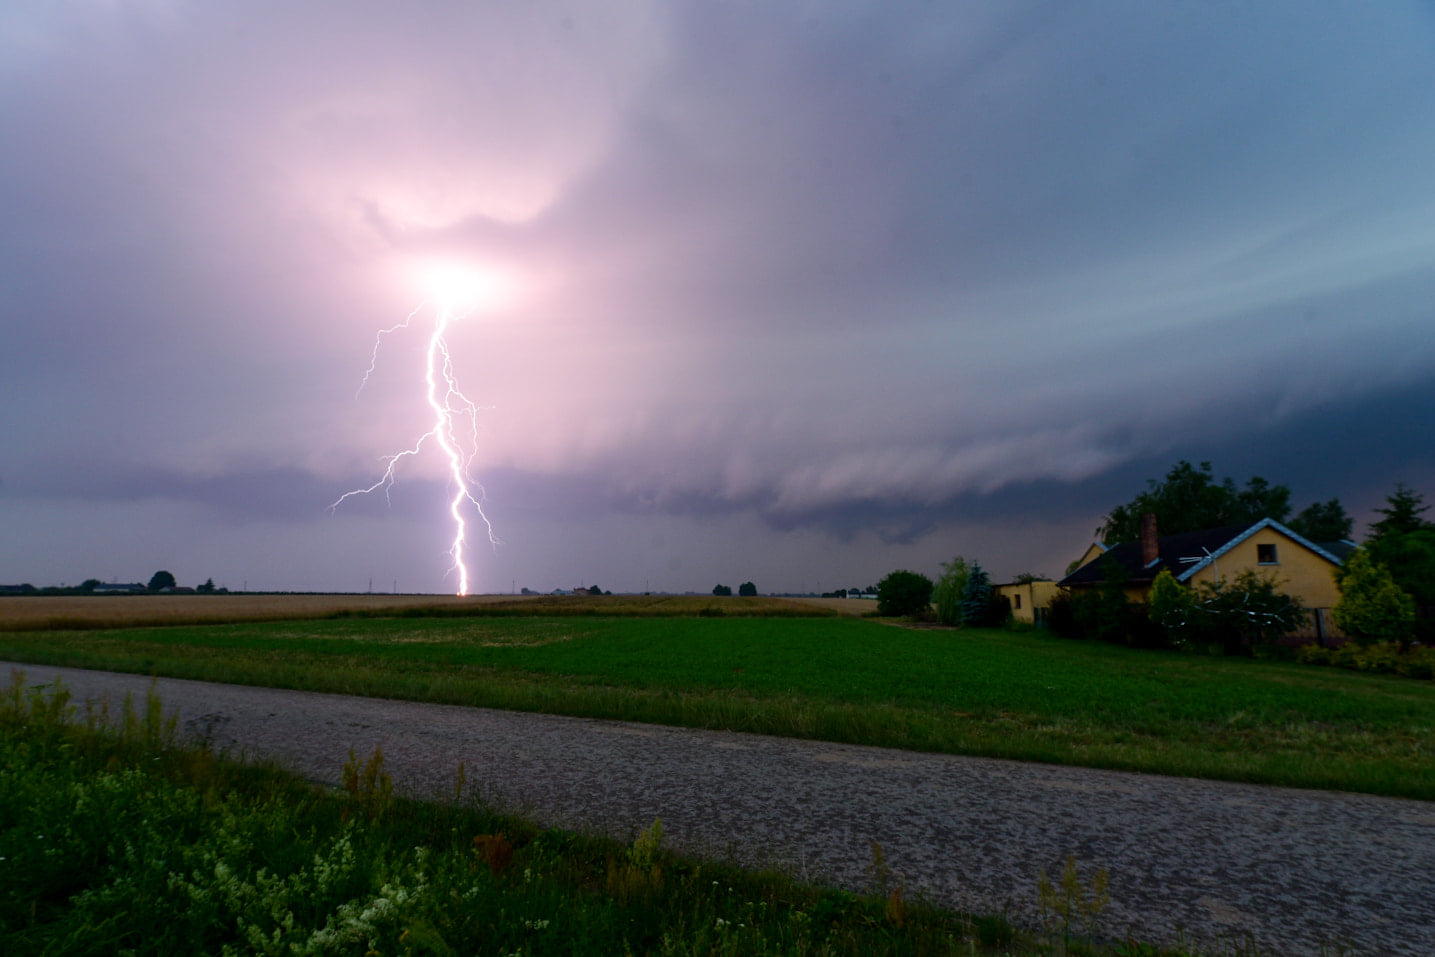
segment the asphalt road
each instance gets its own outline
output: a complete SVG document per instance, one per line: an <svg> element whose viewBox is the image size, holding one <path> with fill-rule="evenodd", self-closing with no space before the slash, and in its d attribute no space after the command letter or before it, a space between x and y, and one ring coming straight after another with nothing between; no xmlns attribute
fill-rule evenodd
<svg viewBox="0 0 1435 957"><path fill-rule="evenodd" d="M1100 922L1105 936L1200 943L1215 948L1254 940L1264 955L1312 955L1339 942L1348 954L1435 955L1435 803L961 757L750 735L175 680L157 679L166 711L177 711L186 732L250 754L274 757L312 780L337 784L350 748L363 757L381 746L397 787L420 796L452 795L459 763L486 797L545 823L632 836L660 817L669 843L683 850L751 865L781 866L801 877L857 890L867 888L874 841L909 897L1036 925L1038 872L1058 875L1067 855L1074 855L1083 874L1107 868L1112 899ZM142 700L152 678L17 664L32 685L62 678L78 699L108 696L117 703L128 690Z"/></svg>

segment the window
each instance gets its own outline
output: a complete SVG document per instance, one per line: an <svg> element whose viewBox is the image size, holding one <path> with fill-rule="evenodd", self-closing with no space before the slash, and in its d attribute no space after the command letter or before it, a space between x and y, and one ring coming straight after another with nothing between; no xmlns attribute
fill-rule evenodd
<svg viewBox="0 0 1435 957"><path fill-rule="evenodd" d="M1257 556L1259 564L1268 565L1278 564L1277 551L1277 546L1274 544L1257 544Z"/></svg>
<svg viewBox="0 0 1435 957"><path fill-rule="evenodd" d="M1015 609L1020 610L1022 606L1022 597L1019 593L1014 596L1015 601L1014 606Z"/></svg>

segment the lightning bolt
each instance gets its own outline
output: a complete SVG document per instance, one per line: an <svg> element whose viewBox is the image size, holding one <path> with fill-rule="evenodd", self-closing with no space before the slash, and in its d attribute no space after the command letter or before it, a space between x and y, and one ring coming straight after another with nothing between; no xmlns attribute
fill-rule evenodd
<svg viewBox="0 0 1435 957"><path fill-rule="evenodd" d="M433 425L408 448L382 459L386 464L383 474L373 485L344 493L329 506L331 513L350 497L369 494L383 488L387 502L400 461L418 455L429 440L437 445L447 466L453 492L448 504L455 531L449 553L452 559L450 571L459 574L458 596L469 594L470 577L465 559L468 525L465 505L470 505L482 524L490 543L495 546L501 543L484 511L482 486L470 476L470 466L477 452L479 407L458 388L446 335L450 322L465 315L450 303L438 302L435 306L435 321L426 349L426 401L433 414ZM386 336L410 327L428 303L422 303L403 322L378 332L370 362L359 387L358 397L376 368L379 351Z"/></svg>

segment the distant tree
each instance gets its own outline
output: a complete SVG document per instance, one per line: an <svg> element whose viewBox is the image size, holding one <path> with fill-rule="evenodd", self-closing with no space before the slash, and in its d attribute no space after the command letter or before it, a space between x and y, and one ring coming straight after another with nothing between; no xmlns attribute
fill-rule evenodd
<svg viewBox="0 0 1435 957"><path fill-rule="evenodd" d="M1013 580L1017 584L1028 584L1049 580L1044 576L1036 573L1028 572L1024 572L1017 575Z"/></svg>
<svg viewBox="0 0 1435 957"><path fill-rule="evenodd" d="M1264 518L1270 518L1283 523L1289 515L1292 507L1290 503L1291 490L1283 485L1271 485L1262 477L1256 476L1249 479L1245 488L1236 493L1232 510L1232 520L1227 520L1226 524L1252 524ZM1222 486L1223 494L1228 496L1235 488L1234 483L1227 477Z"/></svg>
<svg viewBox="0 0 1435 957"><path fill-rule="evenodd" d="M1390 535L1397 535L1435 526L1419 517L1431 507L1423 503L1423 495L1410 489L1402 483L1397 483L1394 492L1387 497L1387 507L1374 510L1385 517L1371 526L1371 533L1365 542L1368 546Z"/></svg>
<svg viewBox="0 0 1435 957"><path fill-rule="evenodd" d="M1324 503L1313 503L1298 514L1287 523L1289 528L1310 541L1317 543L1349 540L1352 534L1353 520L1346 512L1338 498L1333 498Z"/></svg>
<svg viewBox="0 0 1435 957"><path fill-rule="evenodd" d="M961 616L962 624L967 627L985 627L991 625L993 589L989 575L979 562L972 563L961 593Z"/></svg>
<svg viewBox="0 0 1435 957"><path fill-rule="evenodd" d="M1332 612L1333 619L1346 635L1361 644L1394 641L1404 644L1410 642L1415 620L1415 601L1398 586L1388 570L1372 558L1368 550L1360 549L1351 554L1336 574L1341 596Z"/></svg>
<svg viewBox="0 0 1435 957"><path fill-rule="evenodd" d="M150 579L147 587L150 592L158 592L166 588L174 588L176 584L175 576L167 570L159 570Z"/></svg>
<svg viewBox="0 0 1435 957"><path fill-rule="evenodd" d="M739 587L738 592L739 596L750 597L754 597L758 594L755 584L751 581L742 583Z"/></svg>
<svg viewBox="0 0 1435 957"><path fill-rule="evenodd" d="M600 596L604 594L603 589L595 584L594 586L590 586L587 590L587 594L594 596Z"/></svg>
<svg viewBox="0 0 1435 957"><path fill-rule="evenodd" d="M733 594L730 586L720 584L713 587L712 594L715 596L723 597L730 596Z"/></svg>
<svg viewBox="0 0 1435 957"><path fill-rule="evenodd" d="M936 606L938 620L942 625L957 626L962 625L962 596L970 571L967 561L959 554L953 560L942 565L943 573L934 585L932 598Z"/></svg>
<svg viewBox="0 0 1435 957"><path fill-rule="evenodd" d="M196 592L204 594L212 594L216 591L212 578L208 578L205 583L196 587Z"/></svg>
<svg viewBox="0 0 1435 957"><path fill-rule="evenodd" d="M896 570L882 579L877 586L878 614L885 616L906 616L925 612L930 606L933 583L924 575L906 570Z"/></svg>
<svg viewBox="0 0 1435 957"><path fill-rule="evenodd" d="M1139 541L1142 516L1148 513L1155 514L1160 534L1167 535L1233 525L1247 525L1267 517L1283 522L1290 513L1290 489L1283 485L1272 485L1259 476L1252 477L1242 490L1229 478L1216 483L1209 462L1203 462L1197 467L1182 459L1170 470L1163 481L1148 480L1148 488L1129 502L1112 509L1098 533L1106 543Z"/></svg>
<svg viewBox="0 0 1435 957"><path fill-rule="evenodd" d="M84 581L78 588L79 592L85 594L93 593L93 591L104 583L100 580L91 578Z"/></svg>

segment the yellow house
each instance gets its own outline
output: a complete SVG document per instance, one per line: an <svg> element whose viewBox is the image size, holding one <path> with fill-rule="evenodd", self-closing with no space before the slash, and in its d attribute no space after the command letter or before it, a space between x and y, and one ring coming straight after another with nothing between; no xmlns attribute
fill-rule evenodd
<svg viewBox="0 0 1435 957"><path fill-rule="evenodd" d="M1033 624L1044 624L1046 611L1051 601L1059 593L1059 587L1056 582L1048 580L1036 580L1027 582L1017 582L996 586L996 592L1008 600L1013 618L1018 621Z"/></svg>
<svg viewBox="0 0 1435 957"><path fill-rule="evenodd" d="M1231 579L1248 570L1273 578L1279 590L1296 598L1315 612L1313 623L1317 635L1326 635L1328 611L1340 599L1333 573L1356 547L1352 542L1313 543L1273 519L1264 519L1248 527L1230 527L1157 537L1153 516L1147 516L1140 542L1117 544L1095 554L1089 548L1086 562L1057 584L1072 590L1099 587L1107 582L1109 563L1114 563L1125 581L1125 592L1132 601L1145 601L1152 582L1161 571L1170 571L1177 581L1191 586L1224 578Z"/></svg>

